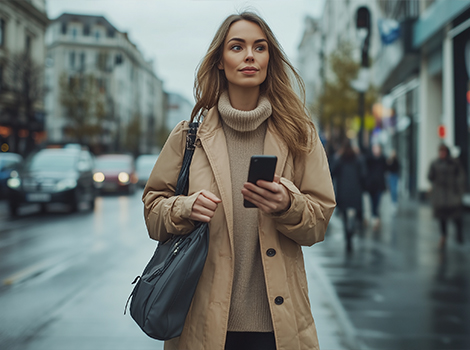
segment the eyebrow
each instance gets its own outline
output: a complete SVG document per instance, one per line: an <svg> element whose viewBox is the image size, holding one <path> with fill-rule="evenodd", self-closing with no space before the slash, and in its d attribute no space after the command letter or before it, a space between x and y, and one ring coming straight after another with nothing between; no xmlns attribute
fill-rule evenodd
<svg viewBox="0 0 470 350"><path fill-rule="evenodd" d="M226 42L228 43L232 41L239 41L244 43L246 42L245 40L241 38L235 38L237 37L233 38L232 38ZM258 39L253 43L266 42L267 44L267 40L265 39Z"/></svg>

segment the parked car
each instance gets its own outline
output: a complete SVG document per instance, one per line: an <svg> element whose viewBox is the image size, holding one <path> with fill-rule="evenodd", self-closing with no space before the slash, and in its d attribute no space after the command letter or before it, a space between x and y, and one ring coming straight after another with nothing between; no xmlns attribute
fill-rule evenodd
<svg viewBox="0 0 470 350"><path fill-rule="evenodd" d="M8 189L7 185L7 181L10 176L11 172L17 169L20 165L24 158L20 155L15 153L7 152L3 153L3 151L0 155L0 198L3 198L7 196Z"/></svg>
<svg viewBox="0 0 470 350"><path fill-rule="evenodd" d="M96 187L102 192L126 192L130 194L134 193L138 179L136 173L134 160L133 156L125 154L109 154L107 155L96 156L96 160L95 169L93 177Z"/></svg>
<svg viewBox="0 0 470 350"><path fill-rule="evenodd" d="M71 211L78 211L80 203L86 202L93 211L96 194L96 190L93 180L94 157L85 146L74 144L69 144L42 149L29 156L18 170L13 172L7 182L9 189L9 208L12 216L18 215L18 208L22 205L28 203L40 203L42 211L46 211L48 203L63 203L69 205Z"/></svg>
<svg viewBox="0 0 470 350"><path fill-rule="evenodd" d="M138 185L144 188L149 178L151 172L153 168L158 157L158 155L151 154L147 154L145 155L140 155L136 160L136 170L138 178Z"/></svg>

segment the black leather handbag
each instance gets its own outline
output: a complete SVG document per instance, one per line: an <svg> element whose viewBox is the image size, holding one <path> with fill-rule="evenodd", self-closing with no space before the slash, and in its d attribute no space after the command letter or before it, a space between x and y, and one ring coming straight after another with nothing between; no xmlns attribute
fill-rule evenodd
<svg viewBox="0 0 470 350"><path fill-rule="evenodd" d="M159 243L153 256L143 271L142 276L138 276L132 284L137 283L130 296L130 313L133 319L148 336L160 340L168 340L181 335L189 308L207 257L209 242L209 231L207 223L197 223L196 228L188 235L173 235L169 240ZM189 179L189 168L195 147L196 134L199 123L195 122L190 124L182 167L178 178L175 195L187 195Z"/></svg>

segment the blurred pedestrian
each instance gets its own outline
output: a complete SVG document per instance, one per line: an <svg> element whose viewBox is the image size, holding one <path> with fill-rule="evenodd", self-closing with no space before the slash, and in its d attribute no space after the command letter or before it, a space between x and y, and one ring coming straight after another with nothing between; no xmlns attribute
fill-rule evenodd
<svg viewBox="0 0 470 350"><path fill-rule="evenodd" d="M434 215L439 221L440 225L441 237L439 245L441 249L445 247L447 236L447 221L452 219L455 223L457 231L456 237L459 244L464 243L462 212L462 197L465 190L465 176L464 171L459 161L451 156L449 149L446 145L441 144L438 149L438 158L431 163L428 173L428 178L431 182L432 186L431 193L431 201Z"/></svg>
<svg viewBox="0 0 470 350"><path fill-rule="evenodd" d="M398 186L399 178L400 164L398 160L397 155L395 150L391 150L389 157L387 159L387 171L388 185L390 193L392 204L392 210L394 214L397 210L398 204Z"/></svg>
<svg viewBox="0 0 470 350"><path fill-rule="evenodd" d="M173 234L187 234L197 221L209 222L210 240L208 256L181 336L165 342L165 349L201 350L260 349L318 349L318 341L308 298L306 277L301 246L310 245L323 240L328 223L335 206L334 192L325 153L318 134L292 84L292 78L302 86L301 79L285 55L267 24L256 14L245 12L239 15L231 15L220 26L196 74L195 89L196 102L190 121L203 119L197 133L197 144L191 166L188 196L173 196L182 159L188 122L182 122L173 130L156 163L143 194L146 224L151 237L163 242ZM278 160L274 182L259 181L255 184L246 183L250 157L257 154L277 155ZM244 198L256 205L258 209L248 209L243 206Z"/></svg>
<svg viewBox="0 0 470 350"><path fill-rule="evenodd" d="M331 165L331 171L335 186L337 206L343 220L344 233L347 253L353 250L352 238L356 227L356 220L358 213L362 213L362 205L363 187L366 174L365 164L354 150L349 140L347 140L337 154Z"/></svg>
<svg viewBox="0 0 470 350"><path fill-rule="evenodd" d="M372 151L366 158L367 175L366 180L366 188L370 196L371 200L372 218L374 222L372 227L377 230L380 226L380 204L382 195L386 188L386 183L385 178L387 167L386 159L382 153L382 149L381 145L376 143L372 145Z"/></svg>

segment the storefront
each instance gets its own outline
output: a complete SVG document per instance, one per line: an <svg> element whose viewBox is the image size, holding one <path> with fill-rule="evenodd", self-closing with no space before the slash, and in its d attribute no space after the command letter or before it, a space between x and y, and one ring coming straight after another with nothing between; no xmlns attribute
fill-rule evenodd
<svg viewBox="0 0 470 350"><path fill-rule="evenodd" d="M470 136L470 10L468 10L453 21L453 30L449 33L454 36L453 41L454 75L454 97L455 143L459 148L461 152L460 159L463 165L467 175L467 188L470 189L470 144L469 140Z"/></svg>

